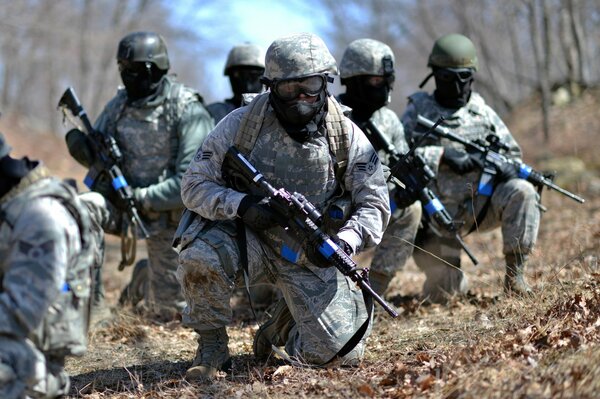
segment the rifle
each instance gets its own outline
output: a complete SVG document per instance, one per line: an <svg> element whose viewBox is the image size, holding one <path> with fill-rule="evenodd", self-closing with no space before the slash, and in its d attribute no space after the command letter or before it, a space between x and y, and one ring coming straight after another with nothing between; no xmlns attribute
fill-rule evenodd
<svg viewBox="0 0 600 399"><path fill-rule="evenodd" d="M266 181L263 175L238 151L236 147L232 146L227 151L223 164L223 173L228 176L228 180L232 178L245 183L254 185L264 192L269 198L270 205L282 219L281 226L298 241L307 246L316 246L321 255L340 271L343 275L348 277L377 302L393 317L397 317L398 313L377 294L368 283L368 268L360 269L347 253L341 248L324 232L318 226L322 220L322 216L318 209L301 194L296 192L291 193L283 188L276 189Z"/></svg>
<svg viewBox="0 0 600 399"><path fill-rule="evenodd" d="M469 141L451 132L448 128L440 126L434 126L433 122L421 115L418 115L417 122L433 131L434 133L443 138L460 143L469 151L480 153L483 159L483 169L478 188L478 194L486 196L491 196L493 192L494 180L496 173L496 169L495 165L502 165L507 163L514 166L517 172L518 177L532 183L538 190L541 195L541 190L545 187L556 191L580 203L585 203L584 199L556 185L552 180L552 175L536 171L530 166L515 160L508 158L499 152L509 150L508 144L502 143L497 135L489 134L485 140L481 140Z"/></svg>
<svg viewBox="0 0 600 399"><path fill-rule="evenodd" d="M84 132L89 138L96 156L95 160L84 179L84 183L89 189L93 190L100 176L105 173L110 179L113 188L122 203L126 204L126 213L135 226L132 230L133 238L127 236L127 227L122 235L122 259L119 265L119 270L134 263L135 257L135 245L137 233L136 226L140 229L143 238L149 238L149 233L140 217L134 201L133 192L126 180L119 166L122 160L122 154L114 138L107 134L94 129L84 109L76 95L72 87L68 87L59 100L58 107L66 114L66 110L70 111L72 115L77 116L83 124ZM129 246L129 250L124 249Z"/></svg>
<svg viewBox="0 0 600 399"><path fill-rule="evenodd" d="M443 204L433 191L427 187L430 181L435 178L435 174L419 154L415 154L415 150L423 139L428 133L423 136L420 141L403 156L381 131L369 120L364 125L363 130L375 148L380 149L388 154L391 173L388 179L394 181L399 180L401 185L399 188L409 191L408 196L420 200L427 216L435 221L437 225L453 235L456 240L468 256L474 265L478 265L478 260L465 244L453 219Z"/></svg>

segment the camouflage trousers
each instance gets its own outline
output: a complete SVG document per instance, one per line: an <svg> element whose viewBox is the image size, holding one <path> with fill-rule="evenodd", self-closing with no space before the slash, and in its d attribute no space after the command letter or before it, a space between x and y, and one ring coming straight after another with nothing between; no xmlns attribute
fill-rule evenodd
<svg viewBox="0 0 600 399"><path fill-rule="evenodd" d="M151 312L163 315L169 318L175 313L181 312L185 303L176 275L178 263L178 256L172 247L172 240L177 226L161 226L149 225L150 236L146 241L148 256L148 289L144 294L145 304ZM86 193L81 195L90 210L94 224L102 227L106 233L120 235L120 218L121 212L115 208L112 204L96 193ZM98 272L97 280L99 285L95 287L95 292L102 292L100 273Z"/></svg>
<svg viewBox="0 0 600 399"><path fill-rule="evenodd" d="M64 370L64 359L50 359L37 349L30 340L17 339L5 336L0 336L0 398L8 399L28 397L35 398L52 398L68 394L70 385L68 376Z"/></svg>
<svg viewBox="0 0 600 399"><path fill-rule="evenodd" d="M246 229L248 264L248 276L251 284L268 281L277 286L287 304L295 323L287 338L285 347L289 356L305 363L320 365L332 359L367 318L367 311L361 291L335 268L320 268L302 261L300 265L289 263L277 255L250 230ZM178 276L187 304L183 313L183 324L200 331L214 329L228 325L233 317L229 299L242 272L234 222L219 222L214 226L199 233L196 239L180 250ZM358 345L341 360L348 361L363 358L366 337L370 334L370 328Z"/></svg>
<svg viewBox="0 0 600 399"><path fill-rule="evenodd" d="M536 242L540 220L539 196L531 184L521 179L513 179L506 182L498 184L489 201L487 212L483 220L477 227L476 231L488 231L501 226L503 244L503 255L530 254ZM430 229L419 232L417 244L420 248L415 251L413 257L417 265L426 275L426 280L423 287L423 295L434 302L442 302L450 295L466 291L468 287L467 279L460 267L461 248L453 238L437 235ZM478 210L484 206L486 198L482 197L477 197L473 206L468 206L454 218L464 222L463 234L467 232L474 223Z"/></svg>
<svg viewBox="0 0 600 399"><path fill-rule="evenodd" d="M408 207L403 209L396 209L384 234L381 242L377 247L368 250L364 252L365 256L364 261L359 263L361 267L370 267L371 271L379 273L384 275L391 279L399 271L404 267L404 265L413 252L415 237L417 233L421 218L421 205L418 201ZM370 254L371 259L368 259L368 254Z"/></svg>

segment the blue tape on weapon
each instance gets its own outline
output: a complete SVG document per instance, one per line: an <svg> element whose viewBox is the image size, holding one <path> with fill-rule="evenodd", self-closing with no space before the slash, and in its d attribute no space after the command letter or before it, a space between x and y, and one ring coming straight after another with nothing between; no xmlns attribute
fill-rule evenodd
<svg viewBox="0 0 600 399"><path fill-rule="evenodd" d="M525 164L520 164L518 173L518 177L522 179L527 179L530 175L532 171L532 168L529 166Z"/></svg>
<svg viewBox="0 0 600 399"><path fill-rule="evenodd" d="M335 252L338 247L331 239L327 239L329 240L324 241L320 247L318 249L321 254L327 259L329 259Z"/></svg>
<svg viewBox="0 0 600 399"><path fill-rule="evenodd" d="M118 176L113 179L112 184L114 189L117 190L128 186L128 184L125 179L124 176Z"/></svg>
<svg viewBox="0 0 600 399"><path fill-rule="evenodd" d="M427 215L431 216L432 215L439 211L441 211L445 208L438 198L433 198L428 204L424 206L425 212L426 210Z"/></svg>
<svg viewBox="0 0 600 399"><path fill-rule="evenodd" d="M292 263L297 263L297 260L298 262L300 256L300 252L294 250L290 247L285 244L283 244L281 248L281 256L286 260Z"/></svg>
<svg viewBox="0 0 600 399"><path fill-rule="evenodd" d="M478 187L478 194L484 196L491 196L493 192L493 175L487 173L483 173L481 176Z"/></svg>

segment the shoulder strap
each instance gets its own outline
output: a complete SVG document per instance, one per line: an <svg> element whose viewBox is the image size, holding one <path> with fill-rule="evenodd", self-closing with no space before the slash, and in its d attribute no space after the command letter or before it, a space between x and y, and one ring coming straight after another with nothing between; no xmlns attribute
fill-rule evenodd
<svg viewBox="0 0 600 399"><path fill-rule="evenodd" d="M264 118L268 104L268 93L264 93L256 96L247 106L247 110L243 116L237 133L234 139L234 144L239 151L244 155L248 156L254 146L259 134Z"/></svg>
<svg viewBox="0 0 600 399"><path fill-rule="evenodd" d="M349 136L348 123L345 119L343 111L338 102L333 97L329 96L328 99L328 108L325 121L326 125L330 150L335 156L336 160L335 169L336 179L341 183L343 183L343 178L345 174L348 162L349 144Z"/></svg>

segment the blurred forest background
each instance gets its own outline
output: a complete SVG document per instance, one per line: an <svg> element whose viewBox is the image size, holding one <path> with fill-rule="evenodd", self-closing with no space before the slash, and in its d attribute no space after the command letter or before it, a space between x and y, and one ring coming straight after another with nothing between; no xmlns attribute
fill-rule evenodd
<svg viewBox="0 0 600 399"><path fill-rule="evenodd" d="M338 60L347 44L357 38L368 37L383 41L392 47L396 56L396 83L392 108L401 113L406 103L405 97L416 90L419 83L427 74L427 57L435 39L444 33L459 32L470 37L478 47L480 64L476 87L501 114L511 111L534 93L540 93L545 139L552 138L548 114L553 101L567 101L580 93L583 88L596 85L600 77L600 0L372 0L368 2L356 0L291 0L284 3L261 0L254 2L203 0L170 1L156 0L0 0L0 109L6 117L15 116L31 129L64 133L56 107L59 97L68 85L73 85L90 116L94 119L120 83L115 58L117 43L126 33L137 30L153 30L163 35L167 42L173 71L185 83L198 89L209 103L231 96L221 70L231 45L246 41L258 42L266 48L273 39L288 33L276 28L269 31L277 19L294 17L296 27L306 21L305 31L312 31L323 37ZM283 7L288 11L282 18L273 12ZM432 89L432 80L425 88Z"/></svg>

